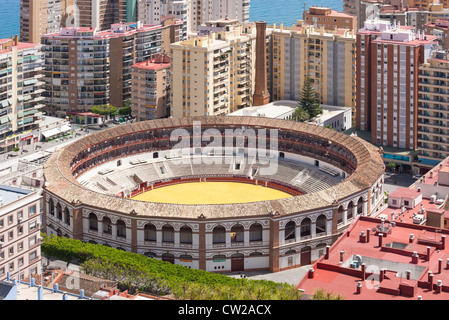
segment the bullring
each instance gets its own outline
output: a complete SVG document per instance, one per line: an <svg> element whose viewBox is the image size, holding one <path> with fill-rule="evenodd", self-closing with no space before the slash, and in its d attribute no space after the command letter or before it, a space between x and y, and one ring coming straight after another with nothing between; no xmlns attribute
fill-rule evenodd
<svg viewBox="0 0 449 320"><path fill-rule="evenodd" d="M348 136L330 129L291 121L254 117L208 116L210 117L168 118L122 125L89 135L54 153L43 167L46 180L44 188L44 220L46 232L110 246L193 268L216 272L251 270L269 270L273 272L311 263L321 255L358 215L370 216L382 206L384 170L381 151L376 147L356 137ZM174 141L169 140L174 129L188 130L192 142L195 137L194 122L201 122L201 130L216 129L224 135L226 129L246 128L277 130L277 148L274 154L278 167L276 175L259 175L263 167L248 156L254 151L252 146L245 145L239 153L242 158L228 152L202 154L222 161L212 165L194 164L206 144L190 149L189 154L173 154ZM132 199L136 195L170 184L222 181L252 184L284 191L293 196L272 200L225 204L182 204L140 201ZM184 159L184 165L174 163L180 156ZM267 156L257 154L256 161Z"/></svg>

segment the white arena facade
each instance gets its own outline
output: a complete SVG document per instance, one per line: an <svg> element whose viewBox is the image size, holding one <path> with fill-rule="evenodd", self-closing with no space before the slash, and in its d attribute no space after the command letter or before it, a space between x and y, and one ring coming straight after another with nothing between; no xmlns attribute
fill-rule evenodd
<svg viewBox="0 0 449 320"><path fill-rule="evenodd" d="M122 125L89 135L55 152L45 164L44 209L45 232L113 247L192 268L216 272L267 270L274 272L309 264L318 259L358 215L371 216L383 205L384 166L381 151L376 147L358 138L345 135L330 129L291 121L255 117L215 116L176 119L161 119ZM284 192L288 197L271 200L218 204L190 204L135 200L134 196L175 185L214 181L248 184ZM212 148L206 134L212 130L227 142L222 148ZM189 134L183 136L190 144L184 145L182 152L176 149L182 139L175 134L180 130ZM272 132L276 133L276 141L269 139ZM268 169L276 163L274 174ZM255 133L255 141L248 133ZM217 199L224 195L217 193Z"/></svg>

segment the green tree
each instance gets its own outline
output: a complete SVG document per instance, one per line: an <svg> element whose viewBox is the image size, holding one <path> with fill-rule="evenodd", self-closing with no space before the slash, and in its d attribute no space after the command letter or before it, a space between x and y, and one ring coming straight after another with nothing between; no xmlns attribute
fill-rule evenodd
<svg viewBox="0 0 449 320"><path fill-rule="evenodd" d="M105 104L107 105L96 105L91 108L91 112L97 114L101 115L103 119L102 119L104 123L104 120L105 116L117 115L117 109L116 107L109 104Z"/></svg>
<svg viewBox="0 0 449 320"><path fill-rule="evenodd" d="M309 120L310 119L310 115L309 114L302 106L298 105L294 112L293 112L291 120L302 122Z"/></svg>
<svg viewBox="0 0 449 320"><path fill-rule="evenodd" d="M118 113L121 115L131 115L132 110L131 107L132 105L130 100L128 100L124 102L124 106L118 110Z"/></svg>
<svg viewBox="0 0 449 320"><path fill-rule="evenodd" d="M299 108L300 107L308 113L310 118L309 119L313 118L323 113L323 110L320 104L318 94L312 87L312 83L309 77L306 76L305 79L298 103Z"/></svg>

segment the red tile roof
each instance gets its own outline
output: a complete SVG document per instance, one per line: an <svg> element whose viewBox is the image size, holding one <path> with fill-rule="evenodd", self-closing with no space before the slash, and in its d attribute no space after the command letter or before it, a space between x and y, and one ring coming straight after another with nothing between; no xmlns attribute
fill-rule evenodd
<svg viewBox="0 0 449 320"><path fill-rule="evenodd" d="M388 220L385 224L389 229L386 236L382 238L382 246L379 246L379 238L373 230L377 230L382 221L378 219L360 216L334 244L330 249L328 260L324 254L313 266L313 278L309 278L307 273L296 287L304 290L306 294L313 294L315 290L320 288L341 295L348 300L396 300L409 299L416 300L419 294L425 300L436 299L449 299L449 270L446 266L446 261L449 257L449 245L443 236L449 236L449 231L430 227L397 222L395 226L388 226ZM364 281L362 267L352 268L345 264L350 262L358 254L366 264ZM363 230L367 234L370 229L369 240L364 243L360 241L360 235ZM386 268L385 279L381 281L376 276L382 268ZM433 274L433 288L429 291L428 270ZM437 280L442 280L442 293L435 293ZM362 284L361 294L357 294L356 286L360 280ZM415 250L419 254L415 264L412 260L412 255ZM408 281L405 274L406 270L414 271ZM340 251L344 251L343 258L343 264L340 263ZM410 234L414 235L413 242L409 243ZM441 270L438 268L441 258Z"/></svg>

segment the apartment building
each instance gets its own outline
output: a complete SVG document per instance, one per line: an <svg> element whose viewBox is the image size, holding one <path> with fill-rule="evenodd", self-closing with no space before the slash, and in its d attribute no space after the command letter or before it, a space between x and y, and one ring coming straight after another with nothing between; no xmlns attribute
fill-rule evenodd
<svg viewBox="0 0 449 320"><path fill-rule="evenodd" d="M47 111L49 115L65 116L67 112L82 112L89 111L93 105L111 104L117 107L122 107L124 102L131 99L131 73L133 64L150 59L151 55L161 52L161 48L169 46L163 42L179 39L182 22L177 20L171 25L143 25L139 23L131 23L113 24L109 30L98 31L94 28L63 28L60 32L46 35L42 38L43 50L45 54L45 100ZM166 35L165 32L175 32L174 36Z"/></svg>
<svg viewBox="0 0 449 320"><path fill-rule="evenodd" d="M0 208L0 281L5 280L8 274L17 279L20 271L21 279L27 277L32 273L36 274L40 272L41 264L41 239L40 235L42 220L41 204L42 196L39 191L33 191L15 187L5 186L0 186L0 199L2 205Z"/></svg>
<svg viewBox="0 0 449 320"><path fill-rule="evenodd" d="M242 23L249 23L249 0L138 0L138 20L148 24L160 23L161 16L173 15L177 18L186 22L186 32L189 34L196 34L198 27L208 21L224 19L224 18L235 19Z"/></svg>
<svg viewBox="0 0 449 320"><path fill-rule="evenodd" d="M336 28L342 28L357 31L357 17L353 15L342 12L339 12L328 7L318 7L312 6L308 10L303 12L303 19L305 23L312 25L317 28L324 27L325 30L332 30Z"/></svg>
<svg viewBox="0 0 449 320"><path fill-rule="evenodd" d="M391 27L390 22L376 20L365 22L365 28L360 30L357 35L357 91L357 129L371 131L371 141L376 144L386 146L410 149L417 149L418 109L418 66L429 58L437 43L437 37L414 32L413 27L406 27L395 24Z"/></svg>
<svg viewBox="0 0 449 320"><path fill-rule="evenodd" d="M436 53L424 63L419 66L418 83L418 151L419 149L418 161L419 165L430 168L436 165L444 159L449 156L449 128L448 123L449 101L447 97L449 93L449 60L446 52L440 51Z"/></svg>
<svg viewBox="0 0 449 320"><path fill-rule="evenodd" d="M314 89L319 95L321 104L355 108L356 89L355 76L356 50L356 37L353 31L345 29L324 30L324 27L316 28L312 25L307 25L291 27L284 27L281 23L279 27L273 25L272 36L272 94L273 100L299 100L300 95L306 75L310 78Z"/></svg>
<svg viewBox="0 0 449 320"><path fill-rule="evenodd" d="M430 34L433 35L438 36L438 42L439 48L443 49L444 50L448 50L449 48L449 37L448 39L449 31L449 20L435 20L434 22L428 23L425 25L424 30L426 34Z"/></svg>
<svg viewBox="0 0 449 320"><path fill-rule="evenodd" d="M38 127L39 117L42 113L39 111L43 106L42 88L43 82L41 81L44 62L40 44L18 42L18 35L13 39L0 39L0 152L10 151L14 148L20 146L23 140L34 138L32 131Z"/></svg>
<svg viewBox="0 0 449 320"><path fill-rule="evenodd" d="M207 35L194 37L171 45L171 89L170 93L171 99L171 116L176 117L182 117L226 114L251 105L254 88L255 64L255 48L256 28L254 23L242 25L230 25L221 31Z"/></svg>
<svg viewBox="0 0 449 320"><path fill-rule="evenodd" d="M127 21L127 0L77 0L77 13L79 21L77 23L76 27L82 27L95 28L98 30L105 30L110 29L112 24L128 22L136 22L134 21Z"/></svg>
<svg viewBox="0 0 449 320"><path fill-rule="evenodd" d="M170 98L169 89L169 73L171 65L171 60L169 56L165 54L158 54L150 59L133 65L132 68L131 94L132 110L132 115L136 117L137 121L143 121L166 117L170 115L169 98Z"/></svg>
<svg viewBox="0 0 449 320"><path fill-rule="evenodd" d="M75 0L20 0L20 42L27 42L40 43L41 36L45 34L58 31L61 27L65 27L67 23L73 23L74 11Z"/></svg>

